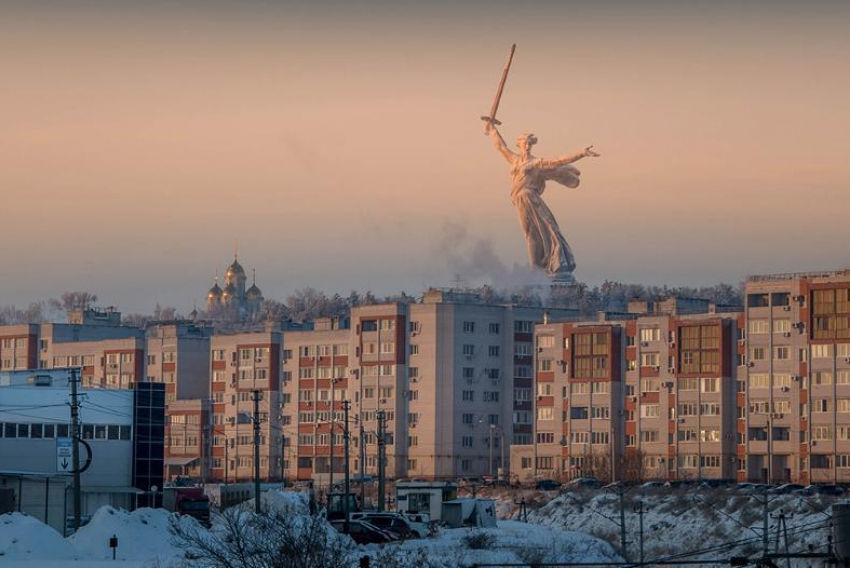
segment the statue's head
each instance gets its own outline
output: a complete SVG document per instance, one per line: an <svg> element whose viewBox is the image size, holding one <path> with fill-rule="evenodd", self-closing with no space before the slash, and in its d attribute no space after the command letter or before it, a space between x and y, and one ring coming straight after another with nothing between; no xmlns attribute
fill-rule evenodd
<svg viewBox="0 0 850 568"><path fill-rule="evenodd" d="M518 148L522 151L530 151L532 146L538 142L538 141L535 135L531 133L524 133L518 137L516 141Z"/></svg>

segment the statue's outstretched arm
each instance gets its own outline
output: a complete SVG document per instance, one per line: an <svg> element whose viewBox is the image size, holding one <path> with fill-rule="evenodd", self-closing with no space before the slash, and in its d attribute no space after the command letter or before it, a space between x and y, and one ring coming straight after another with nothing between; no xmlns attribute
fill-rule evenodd
<svg viewBox="0 0 850 568"><path fill-rule="evenodd" d="M592 146L590 146L578 153L551 159L546 159L542 160L544 166L555 167L573 163L585 157L598 157L601 155L592 150Z"/></svg>
<svg viewBox="0 0 850 568"><path fill-rule="evenodd" d="M503 138L494 125L490 124L489 129L489 134L499 152L509 163L513 163L513 162L517 155L509 149Z"/></svg>

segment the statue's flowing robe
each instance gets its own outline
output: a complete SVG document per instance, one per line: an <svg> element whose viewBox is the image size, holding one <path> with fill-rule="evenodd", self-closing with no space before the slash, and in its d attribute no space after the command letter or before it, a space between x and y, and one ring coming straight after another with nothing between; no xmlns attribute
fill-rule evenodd
<svg viewBox="0 0 850 568"><path fill-rule="evenodd" d="M554 181L571 188L578 187L580 172L575 167L555 161L538 158L533 158L524 161L518 155L512 162L511 174L512 182L512 202L516 208L520 224L526 239L528 254L531 265L542 268L550 275L570 275L576 267L575 260L570 247L563 236L551 211L542 199L546 181Z"/></svg>

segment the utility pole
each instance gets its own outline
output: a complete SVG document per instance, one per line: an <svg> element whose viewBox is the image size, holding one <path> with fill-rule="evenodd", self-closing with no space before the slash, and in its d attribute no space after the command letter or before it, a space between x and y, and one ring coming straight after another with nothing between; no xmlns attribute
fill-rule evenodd
<svg viewBox="0 0 850 568"><path fill-rule="evenodd" d="M360 476L361 508L365 503L365 435L363 426L362 411L359 418L359 454L360 456L359 463Z"/></svg>
<svg viewBox="0 0 850 568"><path fill-rule="evenodd" d="M763 501L763 543L763 557L766 558L769 552L769 541L768 526L769 520L768 497L766 494L762 495Z"/></svg>
<svg viewBox="0 0 850 568"><path fill-rule="evenodd" d="M344 417L344 443L345 451L344 460L345 464L344 483L344 511L345 515L344 530L345 534L349 533L350 512L350 457L349 453L350 445L349 416L350 400L343 401Z"/></svg>
<svg viewBox="0 0 850 568"><path fill-rule="evenodd" d="M80 431L80 423L78 393L78 384L80 381L79 368L69 368L69 380L71 391L71 421L73 484L73 525L75 532L81 527L81 478L79 444L81 432Z"/></svg>
<svg viewBox="0 0 850 568"><path fill-rule="evenodd" d="M617 488L619 500L621 542L621 552L624 559L628 560L625 518L625 487L619 487Z"/></svg>
<svg viewBox="0 0 850 568"><path fill-rule="evenodd" d="M385 508L385 451L385 413L382 409L377 412L378 430L378 506L378 511L382 512Z"/></svg>
<svg viewBox="0 0 850 568"><path fill-rule="evenodd" d="M253 441L254 449L254 483L255 505L255 513L259 515L261 511L260 496L260 420L259 411L260 391L257 389L253 389L253 425L254 437Z"/></svg>
<svg viewBox="0 0 850 568"><path fill-rule="evenodd" d="M639 562L642 567L644 564L644 515L646 511L643 507L643 501L639 501L635 508L635 512L639 515Z"/></svg>
<svg viewBox="0 0 850 568"><path fill-rule="evenodd" d="M493 480L493 437L495 425L491 424L489 426L489 462L488 469L489 475Z"/></svg>

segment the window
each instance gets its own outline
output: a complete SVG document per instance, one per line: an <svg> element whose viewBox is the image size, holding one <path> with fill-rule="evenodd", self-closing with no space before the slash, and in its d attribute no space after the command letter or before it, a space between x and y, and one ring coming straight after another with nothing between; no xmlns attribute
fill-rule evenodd
<svg viewBox="0 0 850 568"><path fill-rule="evenodd" d="M828 344L817 344L811 346L812 356L813 359L820 358L828 358L832 357L832 345Z"/></svg>
<svg viewBox="0 0 850 568"><path fill-rule="evenodd" d="M702 388L701 392L706 393L716 393L720 392L720 380L717 378L702 378Z"/></svg>
<svg viewBox="0 0 850 568"><path fill-rule="evenodd" d="M656 326L650 327L640 327L640 342L660 341L660 328Z"/></svg>
<svg viewBox="0 0 850 568"><path fill-rule="evenodd" d="M609 444L609 432L591 432L591 444Z"/></svg>
<svg viewBox="0 0 850 568"><path fill-rule="evenodd" d="M750 335L763 334L768 334L770 331L770 321L767 319L750 319L748 329Z"/></svg>
<svg viewBox="0 0 850 568"><path fill-rule="evenodd" d="M545 348L551 348L555 346L555 340L554 336L548 335L537 336L537 343L538 347Z"/></svg>
<svg viewBox="0 0 850 568"><path fill-rule="evenodd" d="M410 344L409 348L410 352L410 355L418 355L419 353L419 345L417 344Z"/></svg>
<svg viewBox="0 0 850 568"><path fill-rule="evenodd" d="M574 378L604 378L608 376L608 353L609 345L608 334L604 332L584 332L575 334L574 340L573 359L573 368Z"/></svg>
<svg viewBox="0 0 850 568"><path fill-rule="evenodd" d="M499 402L499 391L485 391L483 398L484 402Z"/></svg>
<svg viewBox="0 0 850 568"><path fill-rule="evenodd" d="M720 403L702 403L700 406L700 414L704 416L720 416Z"/></svg>
<svg viewBox="0 0 850 568"><path fill-rule="evenodd" d="M775 346L774 349L774 360L782 361L790 359L790 347L786 346Z"/></svg>
<svg viewBox="0 0 850 568"><path fill-rule="evenodd" d="M384 354L390 354L395 352L395 344L392 342L382 342L381 345L381 353Z"/></svg>
<svg viewBox="0 0 850 568"><path fill-rule="evenodd" d="M660 414L660 406L656 404L654 405L641 405L640 414L641 418L658 418Z"/></svg>
<svg viewBox="0 0 850 568"><path fill-rule="evenodd" d="M812 295L813 324L812 339L839 339L850 338L850 287L830 290L815 290Z"/></svg>
<svg viewBox="0 0 850 568"><path fill-rule="evenodd" d="M488 356L493 357L499 357L500 355L500 347L498 346L489 346L488 349Z"/></svg>
<svg viewBox="0 0 850 568"><path fill-rule="evenodd" d="M659 353L645 352L641 354L641 367L659 367Z"/></svg>
<svg viewBox="0 0 850 568"><path fill-rule="evenodd" d="M465 367L463 368L462 369L462 374L463 378L468 379L472 379L475 377L474 368L472 367Z"/></svg>
<svg viewBox="0 0 850 568"><path fill-rule="evenodd" d="M488 333L493 334L499 334L500 332L500 324L498 323L489 323L488 326Z"/></svg>
<svg viewBox="0 0 850 568"><path fill-rule="evenodd" d="M678 466L681 468L694 468L698 467L699 461L699 455L678 455Z"/></svg>
<svg viewBox="0 0 850 568"><path fill-rule="evenodd" d="M641 430L640 435L640 441L643 443L654 443L659 441L659 434L658 430Z"/></svg>
<svg viewBox="0 0 850 568"><path fill-rule="evenodd" d="M474 333L475 331L475 323L471 321L464 321L462 325L463 332L466 333Z"/></svg>
<svg viewBox="0 0 850 568"><path fill-rule="evenodd" d="M703 442L720 442L721 440L720 430L714 429L704 429L700 431L700 440Z"/></svg>
<svg viewBox="0 0 850 568"><path fill-rule="evenodd" d="M695 378L683 378L679 380L679 389L682 390L694 390L694 391L699 389L699 379Z"/></svg>
<svg viewBox="0 0 850 568"><path fill-rule="evenodd" d="M551 407L537 407L537 420L544 421L553 420L554 416L554 409Z"/></svg>
<svg viewBox="0 0 850 568"><path fill-rule="evenodd" d="M462 415L462 423L468 425L469 425L473 424L474 420L474 416L475 415L466 413Z"/></svg>
<svg viewBox="0 0 850 568"><path fill-rule="evenodd" d="M553 361L550 359L538 359L538 371L548 372L552 370L553 366L552 365Z"/></svg>
<svg viewBox="0 0 850 568"><path fill-rule="evenodd" d="M462 439L462 447L467 448L472 448L474 445L474 438L471 436L463 436Z"/></svg>
<svg viewBox="0 0 850 568"><path fill-rule="evenodd" d="M700 458L702 467L716 468L720 467L720 455L701 455Z"/></svg>
<svg viewBox="0 0 850 568"><path fill-rule="evenodd" d="M782 334L791 332L791 323L789 319L773 319L773 333L777 334L782 333Z"/></svg>
<svg viewBox="0 0 850 568"><path fill-rule="evenodd" d="M570 419L587 419L589 415L587 407L571 406L569 410L570 410Z"/></svg>
<svg viewBox="0 0 850 568"><path fill-rule="evenodd" d="M532 344L525 342L517 342L514 346L514 352L515 356L524 357L530 357L532 354Z"/></svg>
<svg viewBox="0 0 850 568"><path fill-rule="evenodd" d="M749 359L752 361L761 361L765 360L765 347L750 347Z"/></svg>
<svg viewBox="0 0 850 568"><path fill-rule="evenodd" d="M605 406L595 406L591 408L591 414L592 418L597 419L609 419L609 407Z"/></svg>
<svg viewBox="0 0 850 568"><path fill-rule="evenodd" d="M474 345L470 344L464 344L462 348L463 352L463 355L468 356L470 357L474 355Z"/></svg>
<svg viewBox="0 0 850 568"><path fill-rule="evenodd" d="M590 440L590 432L570 432L570 443L575 444L588 444Z"/></svg>
<svg viewBox="0 0 850 568"><path fill-rule="evenodd" d="M828 371L817 371L812 373L812 384L816 386L825 386L832 385L832 381L833 377L832 373Z"/></svg>
<svg viewBox="0 0 850 568"><path fill-rule="evenodd" d="M680 328L681 338L680 346L681 354L681 373L707 373L716 374L720 372L720 325L688 325Z"/></svg>
<svg viewBox="0 0 850 568"><path fill-rule="evenodd" d="M514 329L515 333L532 333L534 324L532 321L526 321L518 320L514 322Z"/></svg>

